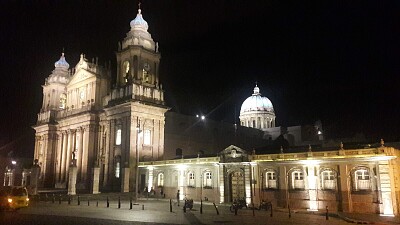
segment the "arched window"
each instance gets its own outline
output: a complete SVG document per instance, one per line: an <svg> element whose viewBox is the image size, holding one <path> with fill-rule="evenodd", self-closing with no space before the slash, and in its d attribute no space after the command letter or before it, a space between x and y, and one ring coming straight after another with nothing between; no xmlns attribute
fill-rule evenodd
<svg viewBox="0 0 400 225"><path fill-rule="evenodd" d="M370 190L371 188L370 172L369 171L367 168L360 168L356 170L355 169L353 176L352 175L353 181L353 190L358 191L366 190Z"/></svg>
<svg viewBox="0 0 400 225"><path fill-rule="evenodd" d="M304 189L304 176L302 171L300 170L296 170L291 173L291 177L292 189Z"/></svg>
<svg viewBox="0 0 400 225"><path fill-rule="evenodd" d="M66 93L65 95L64 93L60 95L60 103L59 108L61 109L65 109L66 103Z"/></svg>
<svg viewBox="0 0 400 225"><path fill-rule="evenodd" d="M158 188L159 187L163 187L164 185L164 174L163 173L159 173L157 179Z"/></svg>
<svg viewBox="0 0 400 225"><path fill-rule="evenodd" d="M187 179L187 185L190 187L195 187L195 176L194 172L189 172L187 177L188 181Z"/></svg>
<svg viewBox="0 0 400 225"><path fill-rule="evenodd" d="M203 187L206 188L212 188L212 175L211 171L206 171L205 173L204 171L203 178Z"/></svg>
<svg viewBox="0 0 400 225"><path fill-rule="evenodd" d="M277 177L275 171L271 170L265 172L265 184L264 184L266 189L276 189L277 187Z"/></svg>
<svg viewBox="0 0 400 225"><path fill-rule="evenodd" d="M321 189L324 190L332 190L336 188L336 175L335 171L328 169L321 172Z"/></svg>

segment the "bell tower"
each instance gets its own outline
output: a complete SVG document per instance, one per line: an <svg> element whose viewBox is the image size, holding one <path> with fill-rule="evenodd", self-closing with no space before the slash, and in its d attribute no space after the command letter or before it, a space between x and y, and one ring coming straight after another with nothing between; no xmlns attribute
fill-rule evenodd
<svg viewBox="0 0 400 225"><path fill-rule="evenodd" d="M148 30L148 25L141 14L140 3L136 18L130 22L131 29L127 34L123 41L119 43L118 50L116 54L117 60L117 85L121 87L132 83L155 88L159 88L159 65L161 56L158 50L158 43L154 42Z"/></svg>

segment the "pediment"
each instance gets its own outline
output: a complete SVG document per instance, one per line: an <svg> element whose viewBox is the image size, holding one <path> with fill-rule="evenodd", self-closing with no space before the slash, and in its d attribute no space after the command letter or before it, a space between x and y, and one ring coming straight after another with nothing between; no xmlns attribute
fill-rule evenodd
<svg viewBox="0 0 400 225"><path fill-rule="evenodd" d="M248 159L248 155L246 151L234 145L230 145L222 151L220 152L220 156L222 156L223 161L228 162L238 162L247 161Z"/></svg>
<svg viewBox="0 0 400 225"><path fill-rule="evenodd" d="M92 78L96 78L96 74L92 72L86 70L82 68L80 68L72 77L68 85L71 86L75 84L81 83L86 80L88 80Z"/></svg>

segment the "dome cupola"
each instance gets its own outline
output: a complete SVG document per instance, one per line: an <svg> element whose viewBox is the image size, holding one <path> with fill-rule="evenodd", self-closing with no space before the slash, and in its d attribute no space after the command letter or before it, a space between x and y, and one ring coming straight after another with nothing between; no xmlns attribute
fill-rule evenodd
<svg viewBox="0 0 400 225"><path fill-rule="evenodd" d="M258 129L264 130L275 127L275 114L273 106L271 101L266 97L261 96L260 90L257 84L253 90L253 94L244 101L241 107L240 114L239 119L240 117L240 122L242 126L250 127Z"/></svg>
<svg viewBox="0 0 400 225"><path fill-rule="evenodd" d="M69 65L65 59L64 53L63 52L59 60L55 62L55 68L60 68L68 70L69 69Z"/></svg>
<svg viewBox="0 0 400 225"><path fill-rule="evenodd" d="M241 107L240 113L248 112L253 111L263 111L272 112L274 111L273 106L270 100L266 97L262 97L258 86L256 85L253 91L253 92L252 96L248 97L243 103Z"/></svg>
<svg viewBox="0 0 400 225"><path fill-rule="evenodd" d="M126 37L122 42L120 45L120 48L125 49L129 47L130 46L141 46L149 50L156 51L156 45L152 38L150 33L148 32L148 28L149 28L148 24L144 19L142 15L142 11L140 8L140 2L139 5L138 12L135 18L130 22L130 26L131 28Z"/></svg>
<svg viewBox="0 0 400 225"><path fill-rule="evenodd" d="M53 83L57 83L65 85L66 84L69 82L70 76L69 65L66 60L65 57L64 53L63 52L59 60L55 62L54 67L55 65L55 68L46 80L47 85L48 84Z"/></svg>
<svg viewBox="0 0 400 225"><path fill-rule="evenodd" d="M132 30L138 29L146 31L148 30L148 26L147 22L143 19L143 17L141 13L141 9L139 7L138 12L138 13L135 19L130 22L131 31Z"/></svg>

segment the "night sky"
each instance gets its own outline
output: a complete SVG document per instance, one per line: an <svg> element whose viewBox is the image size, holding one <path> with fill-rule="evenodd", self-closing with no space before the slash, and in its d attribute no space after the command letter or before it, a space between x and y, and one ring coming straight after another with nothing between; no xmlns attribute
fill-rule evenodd
<svg viewBox="0 0 400 225"><path fill-rule="evenodd" d="M161 55L160 78L166 93L167 104L175 111L190 115L203 114L212 119L237 122L242 102L253 93L253 89L257 81L261 93L272 101L277 117L277 125L288 126L310 124L317 120L321 120L326 137L336 138L351 137L361 132L370 140L399 141L400 121L399 87L400 23L400 1L271 1L267 0L253 1L218 0L212 1L168 0L142 0L142 13L153 39L159 43ZM42 85L53 69L64 48L66 59L71 67L75 66L83 52L89 60L97 56L101 65L110 60L115 74L115 54L118 44L130 29L129 22L137 16L138 0L80 1L2 1L0 3L0 77L1 103L0 138L4 144L28 135L33 140L33 129L42 101ZM33 152L33 145L26 148Z"/></svg>

